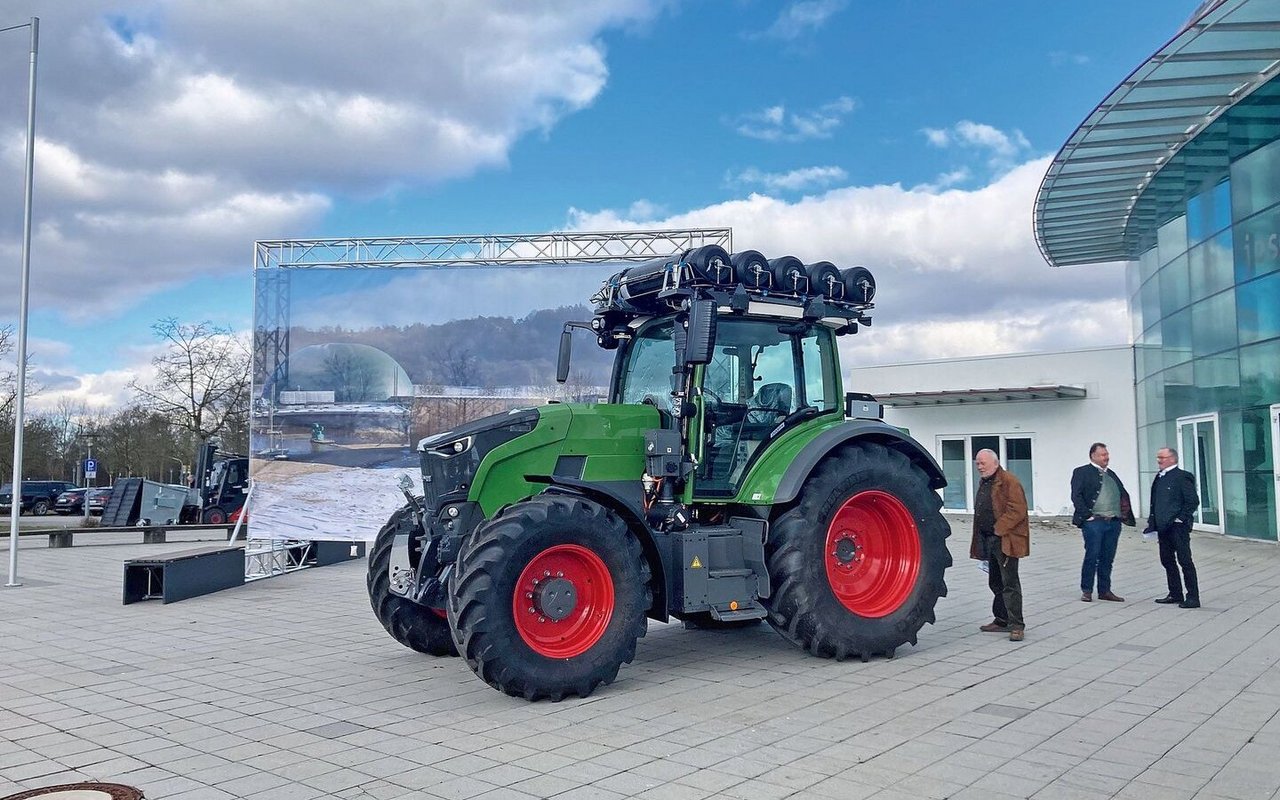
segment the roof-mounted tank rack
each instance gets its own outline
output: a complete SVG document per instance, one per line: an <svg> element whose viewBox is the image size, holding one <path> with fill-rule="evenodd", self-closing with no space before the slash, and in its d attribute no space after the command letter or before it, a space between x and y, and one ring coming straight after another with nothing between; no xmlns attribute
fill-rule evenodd
<svg viewBox="0 0 1280 800"><path fill-rule="evenodd" d="M758 315L819 322L833 328L837 334L856 332L858 324L870 325L869 311L875 294L875 280L868 268L857 266L841 270L827 260L806 264L792 255L770 260L754 249L730 254L717 245L707 245L676 256L661 257L629 267L609 277L592 298L596 310L592 325L601 346L611 350L631 334L631 322L639 318L665 315L685 308L692 299L714 299L723 313Z"/></svg>

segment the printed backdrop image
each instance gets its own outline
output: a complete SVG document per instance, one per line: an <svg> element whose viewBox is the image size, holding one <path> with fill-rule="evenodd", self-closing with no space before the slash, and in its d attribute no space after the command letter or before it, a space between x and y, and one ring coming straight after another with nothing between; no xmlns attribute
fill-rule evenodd
<svg viewBox="0 0 1280 800"><path fill-rule="evenodd" d="M372 540L392 513L405 502L397 482L407 473L421 492L416 445L420 439L483 416L556 400L595 401L606 391L612 354L598 348L588 334L575 335L572 371L566 385L554 382L559 337L565 321L591 319L590 297L622 263L562 265L302 268L294 267L259 268L255 273L255 307L273 309L255 333L255 377L251 422L251 476L255 484L249 512L255 536L269 538Z"/></svg>

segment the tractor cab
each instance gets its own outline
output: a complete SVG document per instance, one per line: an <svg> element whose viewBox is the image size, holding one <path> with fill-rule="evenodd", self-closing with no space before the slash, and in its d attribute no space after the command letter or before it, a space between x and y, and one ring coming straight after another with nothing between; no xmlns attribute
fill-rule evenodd
<svg viewBox="0 0 1280 800"><path fill-rule="evenodd" d="M834 335L828 326L778 318L728 316L718 319L710 361L692 375L694 406L699 410L692 445L694 498L733 498L747 470L763 446L796 425L820 415L841 413L841 390ZM658 407L665 425L673 424L672 377L677 369L677 354L673 346L674 317L643 322L619 356L610 402L624 404L649 403Z"/></svg>

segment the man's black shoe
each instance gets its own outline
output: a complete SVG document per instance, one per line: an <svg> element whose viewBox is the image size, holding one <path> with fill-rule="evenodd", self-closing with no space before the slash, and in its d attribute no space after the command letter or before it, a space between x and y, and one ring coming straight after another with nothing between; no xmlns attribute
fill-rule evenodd
<svg viewBox="0 0 1280 800"><path fill-rule="evenodd" d="M1180 598L1176 598L1172 596L1168 596L1154 600L1154 602L1160 604L1180 604L1184 601Z"/></svg>
<svg viewBox="0 0 1280 800"><path fill-rule="evenodd" d="M1200 602L1197 600L1188 599L1179 603L1179 608L1188 609L1200 608Z"/></svg>

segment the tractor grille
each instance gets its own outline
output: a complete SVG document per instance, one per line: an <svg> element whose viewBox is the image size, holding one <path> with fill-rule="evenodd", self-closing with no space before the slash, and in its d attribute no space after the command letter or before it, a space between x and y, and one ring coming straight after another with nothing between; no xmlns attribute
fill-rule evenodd
<svg viewBox="0 0 1280 800"><path fill-rule="evenodd" d="M437 511L442 503L464 499L484 457L495 448L533 430L538 420L538 412L532 409L518 409L513 411L479 420L422 441L421 460L425 508L432 512Z"/></svg>
<svg viewBox="0 0 1280 800"><path fill-rule="evenodd" d="M465 492L477 470L481 456L477 448L473 447L468 452L451 456L446 456L431 450L422 453L422 468L425 508L429 511L438 510L442 496L455 492Z"/></svg>

